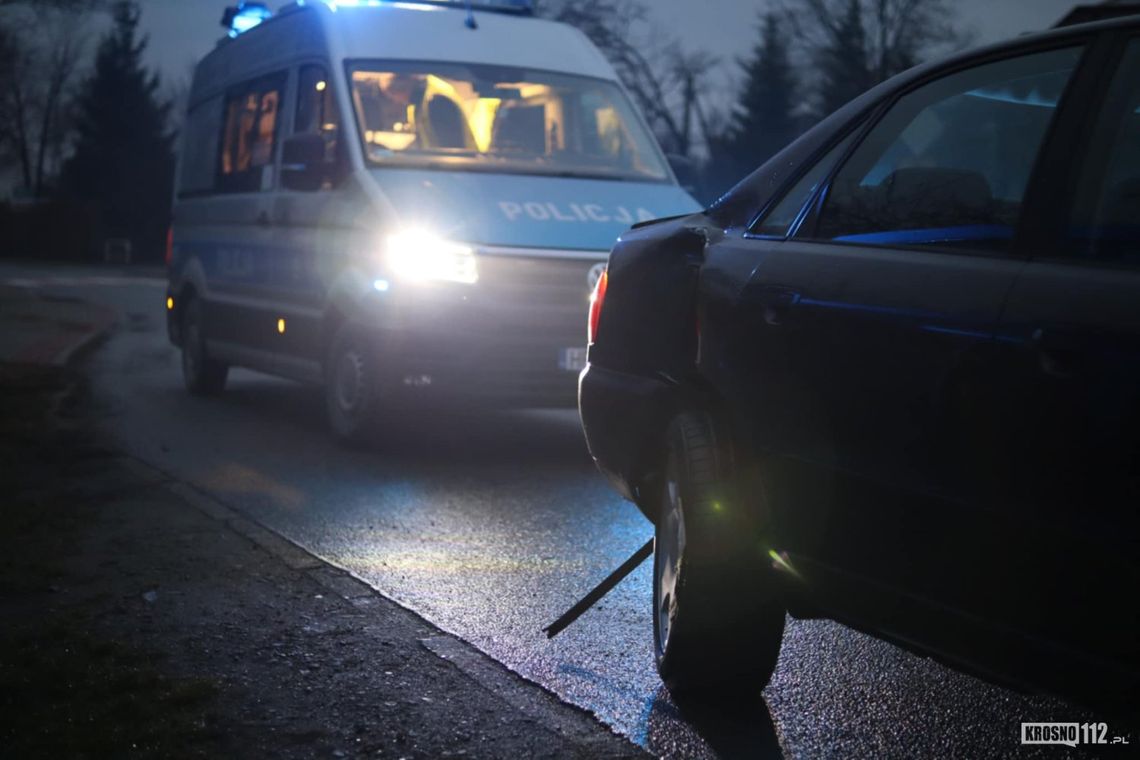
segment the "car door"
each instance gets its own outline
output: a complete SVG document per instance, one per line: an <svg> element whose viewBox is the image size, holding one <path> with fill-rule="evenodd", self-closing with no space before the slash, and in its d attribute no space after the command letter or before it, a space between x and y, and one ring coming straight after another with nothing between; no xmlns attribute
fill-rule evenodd
<svg viewBox="0 0 1140 760"><path fill-rule="evenodd" d="M304 379L320 380L324 348L322 330L330 287L337 275L346 268L349 250L366 248L375 241L364 239L358 220L368 214L362 193L346 188L347 163L341 117L335 95L335 84L326 63L310 62L298 66L290 135L318 135L324 143L324 165L320 182L309 185L293 182L285 171L273 205L274 255L271 285L280 316L286 320L287 329L277 340L278 364L284 374Z"/></svg>
<svg viewBox="0 0 1140 760"><path fill-rule="evenodd" d="M821 584L855 582L886 599L907 596L925 603L957 599L953 568L969 562L968 545L977 520L958 472L954 445L978 436L967 398L979 392L997 341L996 331L1003 304L1026 260L1017 239L1024 194L1059 101L1082 58L1083 46L1071 43L1062 48L1012 55L929 79L897 97L852 148L779 241L766 216L744 237L725 241L755 267L738 303L740 322L748 326L739 351L755 441L767 457L766 488L778 511L779 538L802 572Z"/></svg>
<svg viewBox="0 0 1140 760"><path fill-rule="evenodd" d="M1140 38L1126 42L1096 118L1082 118L1085 148L1064 147L1065 160L1056 166L1055 186L1069 190L1056 196L1039 248L1014 285L1001 320L1003 344L995 415L1003 421L996 442L1005 453L1000 467L992 468L990 499L1004 510L1023 547L1010 573L1018 581L993 615L1059 645L1104 660L1128 663L1135 673L1138 666L1136 604L1122 601L1134 597L1140 584L1140 353Z"/></svg>
<svg viewBox="0 0 1140 760"><path fill-rule="evenodd" d="M206 327L214 355L241 364L256 363L267 368L271 361L277 321L270 284L274 267L274 245L271 218L276 180L276 155L287 76L283 73L262 77L234 87L226 94L215 184L216 192L208 210L212 243L202 260L211 294Z"/></svg>

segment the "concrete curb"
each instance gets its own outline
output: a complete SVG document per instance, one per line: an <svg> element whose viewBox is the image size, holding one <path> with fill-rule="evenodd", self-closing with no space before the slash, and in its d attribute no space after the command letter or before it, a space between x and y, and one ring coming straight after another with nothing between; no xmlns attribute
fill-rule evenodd
<svg viewBox="0 0 1140 760"><path fill-rule="evenodd" d="M116 324L119 318L119 313L113 309L88 302L100 315L93 327L69 346L58 352L52 362L53 365L63 367L69 365L74 358L106 336Z"/></svg>
<svg viewBox="0 0 1140 760"><path fill-rule="evenodd" d="M142 481L163 489L182 502L243 536L292 569L299 571L334 595L363 611L390 604L416 619L425 628L436 633L419 640L424 649L463 672L470 679L523 714L581 748L587 757L604 755L602 735L627 743L631 752L644 754L644 750L600 721L589 711L565 701L542 685L526 679L466 641L441 629L414 610L385 595L352 573L312 553L286 537L244 516L233 508L162 470L127 454L120 461Z"/></svg>
<svg viewBox="0 0 1140 760"><path fill-rule="evenodd" d="M21 294L12 303L33 305L29 311L19 306L5 313L3 325L7 329L22 331L24 322L34 323L36 338L4 348L5 360L13 363L55 367L66 367L81 353L105 337L119 323L120 311L112 307L79 297L58 298L43 294L36 283L21 285L18 281L0 280L0 294L13 292ZM62 303L59 308L53 308L52 303Z"/></svg>

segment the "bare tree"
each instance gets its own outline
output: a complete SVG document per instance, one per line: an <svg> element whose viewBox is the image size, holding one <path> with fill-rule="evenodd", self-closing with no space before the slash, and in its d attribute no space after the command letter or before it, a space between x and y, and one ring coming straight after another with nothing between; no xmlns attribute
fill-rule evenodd
<svg viewBox="0 0 1140 760"><path fill-rule="evenodd" d="M38 9L49 8L81 13L106 7L106 0L0 0L0 9L9 7L26 6L34 6Z"/></svg>
<svg viewBox="0 0 1140 760"><path fill-rule="evenodd" d="M0 146L17 160L24 186L37 198L44 194L50 170L56 166L67 131L63 118L71 88L81 64L85 47L88 12L97 5L89 0L55 0L34 4L19 0L0 0L0 59L5 75L0 82Z"/></svg>
<svg viewBox="0 0 1140 760"><path fill-rule="evenodd" d="M692 154L698 142L696 128L700 129L702 138L707 140L707 131L715 120L710 114L706 99L706 79L719 67L719 60L711 54L686 52L676 39L658 30L650 23L648 7L640 0L546 0L537 6L541 15L576 27L594 42L608 58L648 122L668 151L685 155Z"/></svg>
<svg viewBox="0 0 1140 760"><path fill-rule="evenodd" d="M691 156L698 141L695 129L699 129L701 140L706 144L716 132L719 116L706 101L710 78L720 69L720 58L706 52L685 52L676 44L671 53L670 77L677 93L671 99L679 103L681 108L679 123L674 124L673 140L677 152L682 155Z"/></svg>
<svg viewBox="0 0 1140 760"><path fill-rule="evenodd" d="M777 6L804 62L818 66L825 77L828 59L837 58L837 70L843 65L850 67L845 76L866 86L880 82L915 65L925 58L967 45L973 36L957 25L955 3L951 0L778 0ZM854 48L861 50L856 56Z"/></svg>
<svg viewBox="0 0 1140 760"><path fill-rule="evenodd" d="M85 46L86 39L80 21L73 17L65 17L53 31L45 50L45 83L40 111L40 120L34 191L37 197L42 195L44 188L46 160L50 146L61 141L60 119L63 109L63 100L77 72Z"/></svg>

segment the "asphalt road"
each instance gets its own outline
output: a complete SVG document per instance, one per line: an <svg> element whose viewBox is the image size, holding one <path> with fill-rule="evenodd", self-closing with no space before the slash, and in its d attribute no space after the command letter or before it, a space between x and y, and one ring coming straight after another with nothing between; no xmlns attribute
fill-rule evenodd
<svg viewBox="0 0 1140 760"><path fill-rule="evenodd" d="M995 687L829 621L790 622L778 668L761 705L731 710L676 706L657 679L652 663L649 562L559 638L549 642L540 630L651 536L651 528L634 507L613 494L589 461L574 411L529 411L475 414L425 414L393 424L378 447L354 453L337 446L325 430L319 391L244 371L234 371L224 397L193 399L182 390L177 352L165 341L162 281L106 277L105 273L0 267L0 281L18 280L53 295L85 297L116 306L123 314L112 336L88 360L107 429L134 455L200 488L357 576L441 627L470 641L511 668L594 713L616 730L662 756L917 757L1027 755L1019 743L1021 721L1089 720L1081 710L1048 698L1028 697ZM1066 748L1049 747L1034 754L1064 757Z"/></svg>

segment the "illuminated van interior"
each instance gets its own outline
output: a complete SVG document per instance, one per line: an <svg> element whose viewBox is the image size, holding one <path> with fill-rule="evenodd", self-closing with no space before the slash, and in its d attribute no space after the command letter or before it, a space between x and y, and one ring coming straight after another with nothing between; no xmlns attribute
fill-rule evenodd
<svg viewBox="0 0 1140 760"><path fill-rule="evenodd" d="M487 66L447 64L413 64L403 63L363 64L351 67L352 98L367 158L374 164L413 165L510 172L660 181L668 176L658 150L618 85L586 77Z"/></svg>

